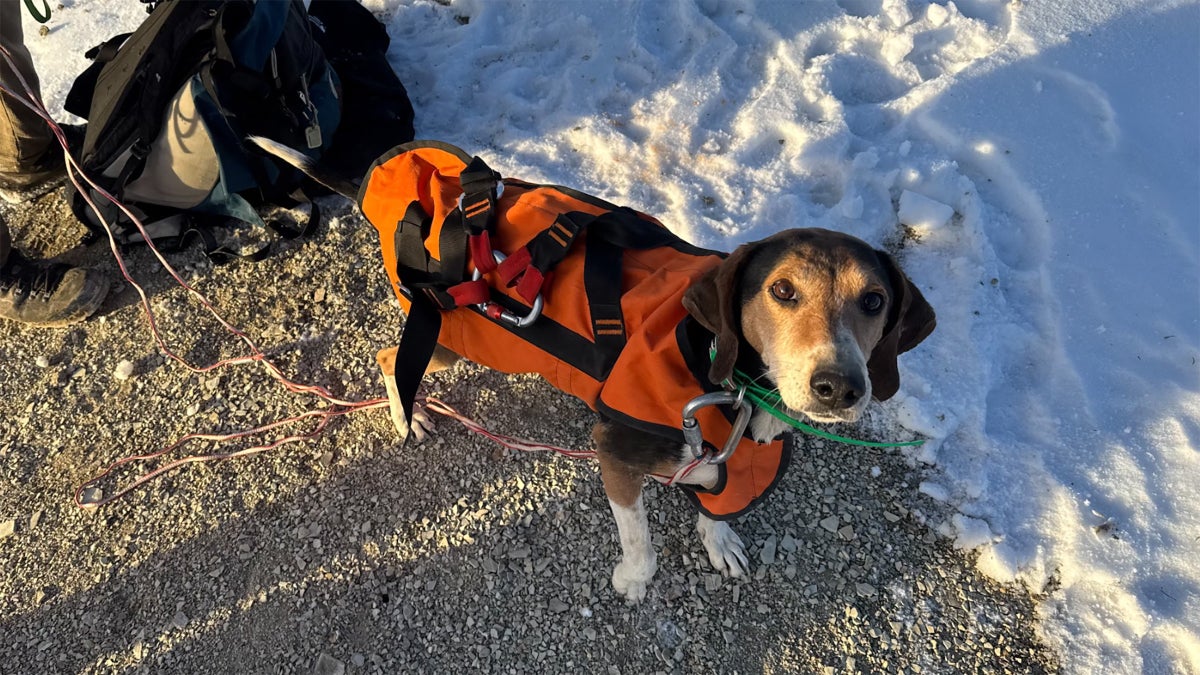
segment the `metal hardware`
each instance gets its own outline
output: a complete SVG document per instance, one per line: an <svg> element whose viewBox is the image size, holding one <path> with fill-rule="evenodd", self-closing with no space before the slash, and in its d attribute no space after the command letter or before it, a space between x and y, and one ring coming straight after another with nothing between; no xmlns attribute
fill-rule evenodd
<svg viewBox="0 0 1200 675"><path fill-rule="evenodd" d="M499 305L489 301L477 304L476 307L487 316L495 318L516 327L523 328L533 324L541 314L544 304L543 294L539 293L536 297L530 312L526 316L521 316L500 308ZM503 262L507 256L501 252L492 250L494 260L498 264ZM482 278L482 272L476 267L471 280L478 280Z"/></svg>
<svg viewBox="0 0 1200 675"><path fill-rule="evenodd" d="M730 405L736 407L738 411L730 434L719 453L706 459L706 463L719 464L726 462L736 449L749 423L753 410L752 405L744 398L745 388L734 391L723 391L706 393L694 398L684 406L682 428L685 441L697 459L705 458L702 431L694 415L702 408L718 405Z"/></svg>

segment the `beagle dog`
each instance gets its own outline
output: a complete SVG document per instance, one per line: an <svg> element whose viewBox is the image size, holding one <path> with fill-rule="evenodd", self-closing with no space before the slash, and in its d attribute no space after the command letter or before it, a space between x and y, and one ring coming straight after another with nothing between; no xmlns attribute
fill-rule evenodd
<svg viewBox="0 0 1200 675"><path fill-rule="evenodd" d="M898 389L897 355L914 347L932 331L936 322L933 310L890 255L848 235L823 229L792 229L740 247L687 291L682 302L693 318L716 337L717 355L710 378L722 382L737 364L746 364L760 384L776 389L790 415L820 423L857 422L872 398L889 399ZM631 601L641 601L656 570L656 555L651 545L647 516L641 494L646 476L673 476L694 460L690 448L612 420L602 420L594 427L593 437L605 490L618 528L623 557L612 573L613 589ZM744 545L727 521L698 516L697 530L713 568L731 576L745 576L749 567ZM424 440L432 429L428 416L416 410L410 429L401 408L393 374L397 348L382 349L377 356L387 386L392 419L401 435ZM785 422L759 409L752 416L748 430L755 440L766 442L789 430ZM680 481L684 484L710 490L718 480L717 465L702 464ZM439 344L426 374L450 367L459 357Z"/></svg>
<svg viewBox="0 0 1200 675"><path fill-rule="evenodd" d="M819 423L856 422L872 399L885 400L898 390L897 356L919 344L936 326L934 311L891 256L854 237L827 229L791 229L740 247L699 278L685 291L681 302L692 320L710 334L717 350L707 377L714 383L724 382L737 369L779 395L785 413ZM695 459L690 447L612 419L603 419L594 426L593 436L603 483L617 526L623 555L611 574L614 589L631 602L643 599L657 567L641 490L647 476L676 476ZM713 568L732 576L745 576L749 568L744 544L726 521L700 514L696 527ZM392 421L401 436L423 441L433 429L427 413L414 409L411 426L406 420L394 375L397 347L381 350L376 357L385 379ZM356 200L357 187L350 180L326 175L301 154L265 138L251 140L351 200ZM747 432L757 441L765 442L781 436L789 426L761 408L752 414ZM681 479L683 485L711 491L721 479L717 464L701 464ZM461 357L439 344L426 370L427 375L452 365Z"/></svg>

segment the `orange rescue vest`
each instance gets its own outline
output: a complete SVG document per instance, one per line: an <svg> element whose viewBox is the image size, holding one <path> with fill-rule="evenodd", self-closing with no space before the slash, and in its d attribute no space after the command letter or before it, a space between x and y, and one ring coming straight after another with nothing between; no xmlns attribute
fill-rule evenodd
<svg viewBox="0 0 1200 675"><path fill-rule="evenodd" d="M400 146L374 161L357 196L362 211L379 233L385 271L408 318L397 367L411 369L408 407L433 344L418 346L426 358L407 359L406 342L421 332L466 359L506 373L536 373L614 421L682 443L681 410L688 400L719 388L708 381L710 333L689 317L680 300L692 283L720 263L725 254L690 246L649 216L562 186L540 185L498 176L482 162L445 143L416 142ZM779 438L764 445L744 436L730 459L719 467L719 482L709 491L688 486L686 492L701 512L718 519L737 518L765 497L787 469L790 445ZM721 449L732 430L731 418L714 406L696 412L709 451ZM515 319L526 315L539 292L544 302L540 317L525 327L513 325ZM492 250L508 254L498 265Z"/></svg>

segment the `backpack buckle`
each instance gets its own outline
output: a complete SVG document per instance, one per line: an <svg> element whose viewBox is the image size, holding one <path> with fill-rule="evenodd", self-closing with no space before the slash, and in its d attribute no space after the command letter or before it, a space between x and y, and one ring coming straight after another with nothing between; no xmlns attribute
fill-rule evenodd
<svg viewBox="0 0 1200 675"><path fill-rule="evenodd" d="M544 306L544 299L542 293L538 293L528 314L521 316L504 309L496 303L487 301L475 305L484 315L519 328L524 328L534 323L540 316ZM492 250L493 259L498 264L503 262L508 257L498 251ZM483 275L477 263L471 281L479 281Z"/></svg>

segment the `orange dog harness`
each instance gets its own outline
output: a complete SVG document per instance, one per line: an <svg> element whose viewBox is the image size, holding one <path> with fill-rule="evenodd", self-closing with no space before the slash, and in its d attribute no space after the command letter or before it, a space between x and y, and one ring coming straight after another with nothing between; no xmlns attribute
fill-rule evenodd
<svg viewBox="0 0 1200 675"><path fill-rule="evenodd" d="M725 256L684 242L651 217L568 188L501 178L482 161L444 143L416 142L400 146L380 158L369 168L358 197L360 208L379 233L385 270L408 318L398 354L396 380L407 412L436 342L473 362L507 373L536 373L614 421L682 443L682 410L694 397L721 389L708 381L710 333L690 318L680 301L689 287ZM743 436L727 461L719 466L719 481L711 491L689 488L687 493L702 513L718 519L736 518L763 499L786 470L790 451L781 439L763 445ZM716 454L735 427L719 407L709 406L695 412L706 451Z"/></svg>

